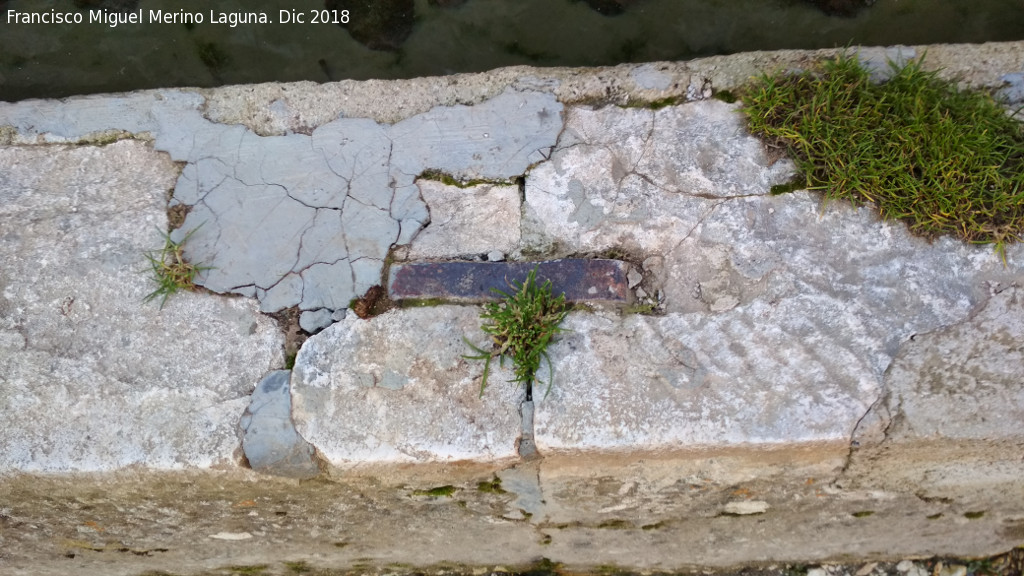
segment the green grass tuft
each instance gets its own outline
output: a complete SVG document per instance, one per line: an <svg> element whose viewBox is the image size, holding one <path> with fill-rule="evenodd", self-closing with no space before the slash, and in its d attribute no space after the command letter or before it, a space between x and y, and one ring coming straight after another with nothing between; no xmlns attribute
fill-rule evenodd
<svg viewBox="0 0 1024 576"><path fill-rule="evenodd" d="M569 312L564 293L557 296L553 296L550 279L538 286L535 267L522 283L514 282L512 293L496 290L503 298L500 302L485 304L481 317L485 322L482 330L491 336L493 343L490 350L477 347L464 338L465 342L476 354L463 357L475 360L484 360L485 364L480 392L481 397L486 387L490 364L493 358L497 357L502 366L506 357L514 362L514 382L521 382L530 390L537 377L536 373L544 359L552 369L545 349L562 330L559 325ZM553 378L549 375L548 392Z"/></svg>
<svg viewBox="0 0 1024 576"><path fill-rule="evenodd" d="M145 253L146 258L150 266L152 276L157 285L156 289L145 297L143 301L148 302L161 297L160 309L162 309L169 296L183 290L192 290L196 287L194 281L198 274L213 267L189 263L184 256L184 245L198 227L189 232L179 243L172 240L169 233L161 232L164 242L163 248Z"/></svg>
<svg viewBox="0 0 1024 576"><path fill-rule="evenodd" d="M992 243L1005 258L1005 244L1019 240L1024 226L1024 128L987 94L962 90L921 67L920 60L902 67L892 66L892 78L880 84L870 82L870 73L853 57L844 55L825 63L820 70L794 75L765 75L743 95L751 132L789 150L810 189L822 190L827 200L842 199L857 204L873 202L885 218L904 220L913 232L928 238L951 233L971 243Z"/></svg>

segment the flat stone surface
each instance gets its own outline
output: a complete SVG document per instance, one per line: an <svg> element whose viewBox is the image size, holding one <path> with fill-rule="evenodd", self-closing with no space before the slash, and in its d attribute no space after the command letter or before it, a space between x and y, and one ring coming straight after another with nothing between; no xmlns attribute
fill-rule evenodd
<svg viewBox="0 0 1024 576"><path fill-rule="evenodd" d="M551 353L556 380L549 398L538 397L535 415L540 451L644 449L673 450L696 445L762 445L796 441L843 446L859 422L895 434L901 417L930 434L981 443L999 432L979 407L960 422L945 402L984 407L998 403L1013 418L1014 390L924 393L926 378L996 380L1010 370L982 352L991 348L1013 359L1016 350L998 340L1015 329L992 318L972 325L979 309L1000 307L991 287L1024 283L1024 247L1010 246L1006 265L990 250L943 237L931 243L910 236L902 224L880 222L871 208L828 205L808 191L771 197L771 186L789 181L794 169L748 134L738 106L707 100L656 109L615 107L642 97L700 99L750 78L754 62L792 65L807 61L807 52L629 67L603 72L508 70L480 76L387 83L247 87L197 93L183 90L0 105L0 139L21 144L67 141L101 142L134 134L182 164L172 202L192 207L177 239L195 230L187 244L190 259L212 267L200 280L211 289L257 299L265 312L296 306L308 332L342 319L350 300L381 281L381 269L394 246L400 259L465 257L517 260L534 253L549 258L620 252L642 265L614 283L647 295L658 316L572 315ZM506 457L517 434L492 444L465 398L449 413L424 413L428 395L453 393L440 382L471 382L483 368L461 358L479 310L443 307L416 313L406 310L360 324L353 316L312 339L302 387L303 423L343 466L363 456L384 461ZM1003 46L930 49L928 63L969 74L969 82L997 87L1020 70L1019 54ZM974 358L947 354L948 365L918 358L911 345L930 333L985 340ZM491 183L462 190L417 178L427 170L445 172L457 180L525 181L523 206L514 187ZM44 340L23 332L10 314L0 344L19 351ZM393 289L424 291L430 278L407 279L415 263L392 268ZM19 183L24 192L12 206L52 207L56 198ZM109 326L127 322L151 332L174 335L135 313L114 311ZM418 436L450 429L472 430L445 449ZM407 428L367 429L380 412L392 410ZM254 373L245 392L272 366L244 355L234 358ZM958 50L986 63L983 74L951 57ZM28 251L15 257L47 266L57 258ZM21 264L1 277L4 283L36 273ZM44 299L26 296L10 309L34 310ZM17 220L2 233L28 247ZM333 438L334 409L352 422ZM902 389L923 400L890 406ZM60 224L69 230L84 224L65 211ZM372 400L358 408L340 407L354 395ZM902 369L907 376L891 389L886 378ZM895 53L880 49L861 52L867 60ZM465 287L487 295L488 285L467 281ZM81 186L54 186L77 199ZM105 348L89 361L119 358ZM444 293L456 298L463 287L447 285ZM561 105L597 99L605 106ZM90 221L83 226L102 235L104 226ZM48 296L63 309L64 296Z"/></svg>
<svg viewBox="0 0 1024 576"><path fill-rule="evenodd" d="M487 388L481 397L483 362L467 360L462 355L473 353L463 338L481 347L488 340L480 328L479 310L474 307L443 306L392 311L365 321L352 314L306 341L297 356L291 382L294 420L299 434L317 447L329 464L342 468L362 462L419 462L473 460L498 460L516 457L515 444L520 432L519 403L525 396L521 386L507 383L512 377L509 366L492 365Z"/></svg>
<svg viewBox="0 0 1024 576"><path fill-rule="evenodd" d="M854 325L832 326L831 321L843 306L818 298L786 300L775 307L758 301L746 309L710 317L670 314L663 317L623 316L571 313L562 326L566 330L548 350L554 371L550 394L535 393L535 441L540 452L582 450L666 450L685 446L764 445L792 443L847 443L858 420L880 394L880 383L867 355L854 352L871 348L863 327ZM542 364L541 377L546 382L550 375Z"/></svg>
<svg viewBox="0 0 1024 576"><path fill-rule="evenodd" d="M640 252L668 254L719 202L735 197L767 195L772 185L786 182L794 174L791 162L784 160L774 162L765 155L761 143L747 132L737 106L709 100L660 110L605 108L596 109L572 108L568 111L565 130L550 161L537 166L527 179L525 193L524 246L544 250L556 245L564 251L600 251L615 247Z"/></svg>
<svg viewBox="0 0 1024 576"><path fill-rule="evenodd" d="M290 378L291 370L277 370L269 373L258 385L252 395L250 403L240 421L240 427L243 433L242 447L247 460L252 469L263 473L294 478L313 478L321 472L314 459L314 448L296 433L291 414Z"/></svg>
<svg viewBox="0 0 1024 576"><path fill-rule="evenodd" d="M325 309L317 309L319 310L306 311L302 312L299 319L300 327L305 331L312 334L323 328L328 326L334 321L331 310Z"/></svg>
<svg viewBox="0 0 1024 576"><path fill-rule="evenodd" d="M274 322L260 313L252 300L183 293L171 297L161 309L159 301L142 302L154 288L143 253L163 245L159 230L166 230L165 200L178 170L167 158L141 142L125 141L99 147L0 148L0 406L5 421L0 430L0 473L15 471L57 472L111 470L135 465L159 469L235 465L238 420L252 389L265 372L282 364L282 338Z"/></svg>
<svg viewBox="0 0 1024 576"><path fill-rule="evenodd" d="M421 195L430 212L430 222L415 238L411 244L408 257L412 259L446 258L484 254L494 252L509 253L519 249L521 210L518 187L510 185L481 184L464 188L430 180L419 180L417 184Z"/></svg>
<svg viewBox="0 0 1024 576"><path fill-rule="evenodd" d="M414 299L436 299L475 302L499 299L503 297L494 290L510 293L515 290L514 283L523 283L531 270L537 269L536 281L539 285L550 279L553 295L564 293L568 301L584 301L626 303L629 298L626 275L629 265L623 261L603 259L565 259L540 262L431 262L400 264L392 267L389 295L393 300Z"/></svg>

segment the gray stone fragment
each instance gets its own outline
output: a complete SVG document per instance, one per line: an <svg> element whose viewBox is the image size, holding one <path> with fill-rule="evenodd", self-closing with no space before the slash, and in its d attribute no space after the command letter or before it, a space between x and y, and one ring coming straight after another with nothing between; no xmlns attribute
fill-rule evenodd
<svg viewBox="0 0 1024 576"><path fill-rule="evenodd" d="M179 170L163 155L141 142L123 141L100 147L0 147L0 409L5 417L0 432L0 472L106 471L132 466L165 469L234 465L237 423L253 384L267 371L283 364L282 338L274 322L258 312L254 301L189 293L175 294L161 308L158 302L142 302L154 288L143 253L163 245L158 230L166 229L166 194Z"/></svg>
<svg viewBox="0 0 1024 576"><path fill-rule="evenodd" d="M301 329L311 334L329 326L333 322L332 315L332 311L328 309L320 309L316 310L302 311L299 321Z"/></svg>
<svg viewBox="0 0 1024 576"><path fill-rule="evenodd" d="M412 243L409 255L413 259L450 257L491 252L497 252L500 260L504 254L518 249L520 237L520 203L518 187L485 184L463 188L431 180L419 180L418 184L422 197L430 210L430 224L420 232Z"/></svg>
<svg viewBox="0 0 1024 576"><path fill-rule="evenodd" d="M483 362L466 361L462 356L471 352L462 337L481 346L488 340L479 327L478 309L470 307L443 306L392 311L365 321L352 314L306 341L297 357L292 379L293 413L298 433L315 445L329 464L341 467L353 462L414 462L516 459L515 440L520 434L520 420L516 409L523 393L521 387L506 382L511 379L510 367L492 364L488 385L481 398L480 390Z"/></svg>
<svg viewBox="0 0 1024 576"><path fill-rule="evenodd" d="M438 169L461 178L501 179L520 174L531 164L545 159L545 153L554 143L562 127L562 106L551 93L507 91L485 102L469 107L463 106L439 107L397 123L390 128L389 135L394 145L391 162L393 167L407 174L417 174L428 168Z"/></svg>
<svg viewBox="0 0 1024 576"><path fill-rule="evenodd" d="M163 127L160 119L150 111L158 108L178 112L197 110L204 100L199 94L177 90L137 91L123 95L100 95L79 97L70 102L63 100L28 100L4 105L0 110L0 125L11 125L27 136L38 135L46 142L59 142L76 141L90 134L116 130L121 130L132 133L157 132Z"/></svg>
<svg viewBox="0 0 1024 576"><path fill-rule="evenodd" d="M534 459L539 457L534 440L534 406L533 402L528 400L523 402L520 406L521 423L521 434L519 438L517 450L520 456L526 460Z"/></svg>
<svg viewBox="0 0 1024 576"><path fill-rule="evenodd" d="M296 433L291 415L291 400L289 382L291 372L287 370L276 370L264 377L254 391L239 425L243 433L242 445L246 458L253 469L262 473L302 479L316 477L320 471L314 459L314 448Z"/></svg>
<svg viewBox="0 0 1024 576"><path fill-rule="evenodd" d="M348 181L348 193L354 201L387 211L392 205L391 179L393 174L389 162L393 145L388 134L388 127L368 119L356 118L342 118L317 128L312 135L312 149L322 154L330 171ZM392 216L399 220L406 218L408 214L392 212Z"/></svg>
<svg viewBox="0 0 1024 576"><path fill-rule="evenodd" d="M333 309L347 308L351 300L361 295L354 287L353 282L352 270L348 262L344 260L333 264L317 263L305 269L301 274L303 281L303 297L300 307L304 310L309 310L323 308Z"/></svg>
<svg viewBox="0 0 1024 576"><path fill-rule="evenodd" d="M642 282L643 278L642 274L633 268L631 268L627 274L628 286L630 288L634 288Z"/></svg>
<svg viewBox="0 0 1024 576"><path fill-rule="evenodd" d="M342 214L341 210L325 209L317 209L312 224L303 232L296 262L293 268L300 271L316 263L332 263L342 259L347 259L349 255L347 246L346 233L347 229L342 221Z"/></svg>
<svg viewBox="0 0 1024 576"><path fill-rule="evenodd" d="M212 267L198 278L202 285L214 291L226 292L238 286L253 285L264 287L274 285L293 269L300 244L301 235L297 232L311 225L316 211L289 197L281 187L260 185L248 186L237 180L226 180L204 197L203 202L193 207L182 226L171 235L178 242L188 233L194 231L185 245L187 258L194 262Z"/></svg>
<svg viewBox="0 0 1024 576"><path fill-rule="evenodd" d="M504 252L498 251L492 251L487 254L487 260L491 262L497 262L504 261L506 256Z"/></svg>
<svg viewBox="0 0 1024 576"><path fill-rule="evenodd" d="M303 282L300 275L290 272L274 285L266 290L257 289L256 294L260 301L261 311L272 313L297 305L301 302L303 291Z"/></svg>

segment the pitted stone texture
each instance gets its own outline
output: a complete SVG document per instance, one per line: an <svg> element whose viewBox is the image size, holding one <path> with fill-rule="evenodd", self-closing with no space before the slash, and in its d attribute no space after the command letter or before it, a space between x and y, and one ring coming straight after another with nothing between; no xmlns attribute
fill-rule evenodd
<svg viewBox="0 0 1024 576"><path fill-rule="evenodd" d="M298 433L314 445L331 465L339 467L358 462L419 462L515 458L520 421L517 409L523 395L522 387L506 382L512 378L508 363L504 369L493 362L486 391L480 396L483 362L465 360L462 355L472 353L463 338L483 347L488 340L480 327L479 310L473 307L442 306L392 311L365 321L352 315L307 340L297 356L292 378L293 415Z"/></svg>
<svg viewBox="0 0 1024 576"><path fill-rule="evenodd" d="M904 344L886 375L886 397L864 420L857 432L860 442L931 440L941 438L960 440L998 440L1009 438L1024 441L1024 430L1017 423L1024 422L1024 288L1009 287L994 295L967 320L954 326L915 336Z"/></svg>
<svg viewBox="0 0 1024 576"><path fill-rule="evenodd" d="M854 322L834 323L844 306L840 301L811 296L774 305L761 302L717 316L671 314L664 317L629 315L622 317L572 313L563 325L566 330L548 350L555 372L550 394L543 398L535 396L535 440L539 450L662 450L682 447L848 441L854 426L878 395L880 383L868 357L858 353L876 343Z"/></svg>
<svg viewBox="0 0 1024 576"><path fill-rule="evenodd" d="M5 417L0 432L0 471L54 472L107 470L136 465L166 469L234 464L238 416L248 403L248 394L265 372L283 363L281 338L273 321L259 314L253 301L181 293L169 298L162 310L158 301L146 303L142 299L155 288L143 253L163 245L159 230L166 229L165 196L178 171L168 159L141 142L125 141L101 147L0 148L0 409Z"/></svg>
<svg viewBox="0 0 1024 576"><path fill-rule="evenodd" d="M175 201L192 207L182 227L173 236L176 241L191 233L185 255L210 267L199 279L200 284L219 293L253 289L267 313L298 303L301 310L341 309L378 281L390 246L409 243L428 220L428 210L414 179L428 168L463 178L509 178L521 174L551 148L561 127L561 106L550 94L509 92L472 107L437 108L387 127L366 119L339 119L317 128L312 135L258 136L243 127L213 124L193 112L180 114L181 122L162 122L156 146L188 163L176 185ZM483 242L481 251L515 249L518 226L504 220L490 236L467 232L466 249ZM498 212L491 221L519 213L508 203L509 190L496 190ZM439 202L437 227L443 229L453 222ZM427 237L428 250L439 251L437 234Z"/></svg>
<svg viewBox="0 0 1024 576"><path fill-rule="evenodd" d="M1006 267L991 247L968 245L949 236L930 242L912 236L903 223L881 221L871 207L856 208L838 202L823 206L819 196L806 191L777 196L736 199L712 207L708 216L664 256L665 308L671 312L720 313L755 301L776 302L808 295L820 295L843 303L842 320L837 316L835 323L854 321L863 324L883 346L869 353L879 371L884 370L902 342L911 335L963 320L974 306L986 296L986 280L1009 282L1024 278L1024 246L1009 246Z"/></svg>
<svg viewBox="0 0 1024 576"><path fill-rule="evenodd" d="M419 180L417 184L421 195L430 212L430 223L417 235L410 248L409 258L440 258L482 254L493 252L509 253L519 248L521 221L521 214L519 192L517 186L484 184L463 188L431 180Z"/></svg>
<svg viewBox="0 0 1024 576"><path fill-rule="evenodd" d="M253 394L249 405L239 422L243 433L242 445L246 458L253 469L263 473L296 478L309 478L317 476L320 471L314 459L314 448L297 434L291 416L290 378L291 370L278 370L270 373L260 382Z"/></svg>

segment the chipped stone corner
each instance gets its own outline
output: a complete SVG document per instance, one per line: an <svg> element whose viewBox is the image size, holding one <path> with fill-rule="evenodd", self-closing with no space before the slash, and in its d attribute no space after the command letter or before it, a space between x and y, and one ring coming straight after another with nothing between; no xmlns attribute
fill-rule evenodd
<svg viewBox="0 0 1024 576"><path fill-rule="evenodd" d="M1024 462L1005 458L1008 449L1024 447L1024 434L1005 423L1024 419L1024 382L1020 377L1020 368L1024 363L1024 290L1013 281L976 306L964 320L931 331L915 334L902 344L884 376L883 393L860 421L853 435L850 458L837 484L844 486L885 486L902 489L914 485L921 494L945 494L949 498L963 498L962 488L969 485L983 492L986 485L1024 477Z"/></svg>

